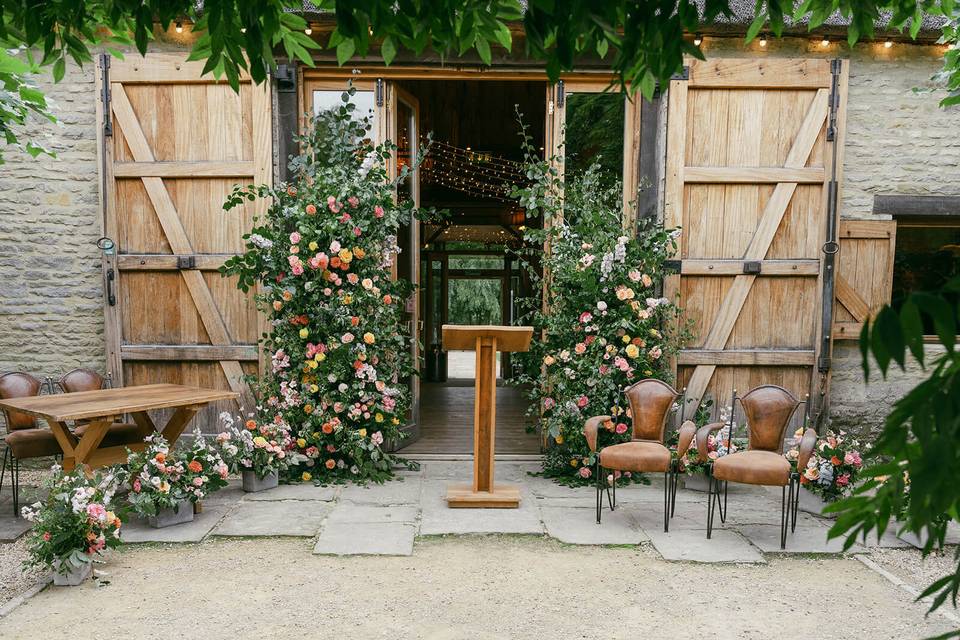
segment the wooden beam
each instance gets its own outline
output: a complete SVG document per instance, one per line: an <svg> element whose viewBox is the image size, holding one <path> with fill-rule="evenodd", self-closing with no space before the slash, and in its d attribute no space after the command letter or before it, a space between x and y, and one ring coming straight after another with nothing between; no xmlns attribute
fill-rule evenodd
<svg viewBox="0 0 960 640"><path fill-rule="evenodd" d="M693 88L703 87L718 88L774 89L827 88L831 86L830 59L769 58L758 61L756 58L728 59L690 60L689 86Z"/></svg>
<svg viewBox="0 0 960 640"><path fill-rule="evenodd" d="M133 178L150 177L173 178L224 177L253 177L255 170L254 162L247 161L184 161L180 162L166 161L164 162L116 162L113 166L113 175L117 178Z"/></svg>
<svg viewBox="0 0 960 640"><path fill-rule="evenodd" d="M136 344L121 346L121 358L125 361L160 361L167 360L210 361L231 360L240 361L256 361L259 356L257 345L158 345Z"/></svg>
<svg viewBox="0 0 960 640"><path fill-rule="evenodd" d="M834 340L858 340L863 327L863 323L851 322L834 322L832 330L832 336Z"/></svg>
<svg viewBox="0 0 960 640"><path fill-rule="evenodd" d="M163 83L218 84L227 85L226 78L217 79L210 73L203 75L204 61L185 61L182 53L167 54L155 52L146 57L135 54L127 54L124 59L113 58L111 62L110 77L112 82L127 84L159 84ZM239 73L240 83L250 83L249 73L241 69Z"/></svg>
<svg viewBox="0 0 960 640"><path fill-rule="evenodd" d="M700 259L686 259L681 262L681 275L711 276L735 276L744 274L744 265L746 261L724 259L720 260ZM766 260L758 261L761 266L760 276L819 276L820 262L816 259L798 259L796 260Z"/></svg>
<svg viewBox="0 0 960 640"><path fill-rule="evenodd" d="M838 234L840 238L845 238L868 239L872 238L881 239L890 239L895 237L897 225L896 221L890 220L858 220L848 219L840 221Z"/></svg>
<svg viewBox="0 0 960 640"><path fill-rule="evenodd" d="M809 366L814 364L815 360L814 350L779 350L745 349L718 350L706 349L684 349L677 354L678 365L748 366Z"/></svg>
<svg viewBox="0 0 960 640"><path fill-rule="evenodd" d="M870 307L857 292L842 275L838 274L835 279L836 293L836 298L850 313L859 324L863 322L870 316Z"/></svg>
<svg viewBox="0 0 960 640"><path fill-rule="evenodd" d="M879 214L897 216L943 216L960 215L960 195L874 195L873 214Z"/></svg>
<svg viewBox="0 0 960 640"><path fill-rule="evenodd" d="M137 254L123 254L116 257L117 267L122 271L158 271L179 270L178 258L183 257L175 255ZM217 270L234 254L206 254L190 256L194 259L194 268L203 271L212 271Z"/></svg>
<svg viewBox="0 0 960 640"><path fill-rule="evenodd" d="M717 167L687 166L684 170L684 183L722 183L745 184L799 183L810 184L824 182L824 171L822 167Z"/></svg>

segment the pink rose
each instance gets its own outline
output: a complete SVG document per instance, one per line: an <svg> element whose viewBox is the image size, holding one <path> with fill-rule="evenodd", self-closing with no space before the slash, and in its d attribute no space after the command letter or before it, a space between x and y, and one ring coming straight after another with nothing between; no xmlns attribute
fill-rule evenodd
<svg viewBox="0 0 960 640"><path fill-rule="evenodd" d="M376 218L381 218L384 216L384 212L383 208L379 205L374 206L374 213Z"/></svg>
<svg viewBox="0 0 960 640"><path fill-rule="evenodd" d="M583 395L579 397L577 401L577 405L579 408L583 408L587 406L589 399L584 395Z"/></svg>
<svg viewBox="0 0 960 640"><path fill-rule="evenodd" d="M193 485L197 487L201 487L203 485L203 481L202 477L197 476L199 477L195 477L192 481Z"/></svg>
<svg viewBox="0 0 960 640"><path fill-rule="evenodd" d="M134 480L133 485L133 491L138 494L141 490L141 482L139 478L138 478Z"/></svg>
<svg viewBox="0 0 960 640"><path fill-rule="evenodd" d="M353 208L355 208L358 206L359 202L358 198L354 196L349 196L348 201L349 205Z"/></svg>
<svg viewBox="0 0 960 640"><path fill-rule="evenodd" d="M338 213L340 211L341 205L337 202L335 197L331 195L327 199L327 204L330 211L334 213Z"/></svg>
<svg viewBox="0 0 960 640"><path fill-rule="evenodd" d="M290 234L289 239L291 244L298 244L301 239L301 235L297 232L295 231Z"/></svg>
<svg viewBox="0 0 960 640"><path fill-rule="evenodd" d="M850 474L842 474L836 478L836 482L838 486L845 486L849 484L850 478Z"/></svg>
<svg viewBox="0 0 960 640"><path fill-rule="evenodd" d="M586 345L583 343L577 343L575 346L574 350L578 355L582 355L586 350Z"/></svg>
<svg viewBox="0 0 960 640"><path fill-rule="evenodd" d="M358 227L354 227L353 232L356 237L358 237L362 235L362 230Z"/></svg>
<svg viewBox="0 0 960 640"><path fill-rule="evenodd" d="M593 319L591 312L583 312L579 317L579 323L584 324L588 323Z"/></svg>
<svg viewBox="0 0 960 640"><path fill-rule="evenodd" d="M586 479L591 477L592 473L591 469L587 466L581 466L578 472L581 478L585 478Z"/></svg>
<svg viewBox="0 0 960 640"><path fill-rule="evenodd" d="M621 422L616 424L615 430L617 434L622 434L626 432L627 430L627 426L625 423Z"/></svg>
<svg viewBox="0 0 960 640"><path fill-rule="evenodd" d="M652 359L656 359L660 358L662 354L662 350L659 346L655 346L649 350L649 355Z"/></svg>
<svg viewBox="0 0 960 640"><path fill-rule="evenodd" d="M553 399L548 397L549 398L545 398L543 402L544 408L546 410L552 409L555 405L555 401Z"/></svg>
<svg viewBox="0 0 960 640"><path fill-rule="evenodd" d="M371 439L372 443L378 446L382 444L384 439L383 440L382 432L378 431L371 435Z"/></svg>

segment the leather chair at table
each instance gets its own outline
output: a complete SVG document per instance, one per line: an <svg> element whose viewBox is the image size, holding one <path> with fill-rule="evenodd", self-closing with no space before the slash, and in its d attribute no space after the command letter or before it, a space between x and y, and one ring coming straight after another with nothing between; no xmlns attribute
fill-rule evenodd
<svg viewBox="0 0 960 640"><path fill-rule="evenodd" d="M669 521L674 512L677 481L677 466L665 442L667 421L676 400L680 394L668 384L658 379L644 379L627 388L625 393L629 402L632 426L631 441L605 447L600 450L596 462L596 493L597 523L601 523L602 493L606 488L609 507L614 510L616 506L616 482L613 483L613 494L611 498L605 475L606 470L625 472L664 473L664 531L669 531ZM596 453L600 426L611 420L611 416L595 416L586 421L584 431L590 450ZM685 421L680 429L680 438L689 442L694 436L696 429L693 422Z"/></svg>
<svg viewBox="0 0 960 640"><path fill-rule="evenodd" d="M79 368L71 371L62 376L57 383L57 387L65 393L92 391L112 387L112 380L109 376L105 378L95 371L84 368ZM150 432L136 424L115 423L110 426L101 443L101 447L123 446L141 442ZM82 437L89 425L80 422L73 431L78 438Z"/></svg>
<svg viewBox="0 0 960 640"><path fill-rule="evenodd" d="M744 450L722 456L712 462L709 475L707 521L707 538L711 539L716 507L720 510L721 522L725 522L727 515L727 496L730 482L763 486L781 487L781 549L785 548L788 529L794 532L796 527L799 473L793 469L783 454L783 446L787 428L794 413L801 403L787 390L776 385L760 385L739 398L734 390L731 410L738 399L744 411L748 429L748 447ZM707 440L710 434L729 425L728 444L736 436L733 432L733 409L729 421L706 425L697 432L696 439L700 462L707 462ZM805 468L816 444L817 436L815 429L809 428L804 432L799 448L798 469ZM724 491L723 505L720 499L721 483Z"/></svg>
<svg viewBox="0 0 960 640"><path fill-rule="evenodd" d="M13 505L15 517L19 517L19 482L20 460L60 455L63 452L50 428L41 428L34 416L20 412L3 409L7 433L4 439L6 444L0 474L0 489L1 491L9 460L13 493ZM22 372L12 372L0 376L0 398L9 399L35 396L40 395L43 385L41 381L32 375Z"/></svg>

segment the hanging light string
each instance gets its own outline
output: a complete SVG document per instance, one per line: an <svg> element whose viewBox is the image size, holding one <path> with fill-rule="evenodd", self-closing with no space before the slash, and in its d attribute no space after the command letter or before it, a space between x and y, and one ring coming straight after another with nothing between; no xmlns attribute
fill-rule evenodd
<svg viewBox="0 0 960 640"><path fill-rule="evenodd" d="M510 185L524 183L526 178L522 163L510 160L487 153L461 148L442 141L433 140L429 154L420 168L421 177L425 182L436 184L477 197L490 198L506 202L511 200L508 196ZM401 147L405 146L402 140Z"/></svg>

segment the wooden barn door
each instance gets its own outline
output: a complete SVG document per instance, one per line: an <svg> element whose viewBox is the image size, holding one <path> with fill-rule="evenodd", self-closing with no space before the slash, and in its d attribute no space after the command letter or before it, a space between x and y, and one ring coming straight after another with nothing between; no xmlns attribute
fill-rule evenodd
<svg viewBox="0 0 960 640"><path fill-rule="evenodd" d="M670 83L665 202L665 225L679 228L679 275L669 276L665 285L667 297L676 297L694 333L692 343L676 357L678 383L686 386L688 399L712 397L717 405L726 405L734 388L742 394L758 384L771 383L785 387L802 400L809 392L814 397L824 378L817 366L820 353L825 254L829 217L837 212L829 203L837 191L832 186L835 141L842 141L846 65L825 60L765 59L691 61L685 76ZM693 402L686 407L688 417L694 410Z"/></svg>
<svg viewBox="0 0 960 640"><path fill-rule="evenodd" d="M251 296L237 291L235 278L224 278L216 271L226 259L244 249L243 235L266 205L261 202L246 204L242 209L223 212L222 203L235 184L268 183L271 178L271 104L267 86L254 86L244 77L239 93L201 73L202 62L185 62L181 56L150 54L147 58L102 59L99 72L105 234L116 242L115 255L104 255L107 286L106 329L109 365L115 380L126 386L164 382L215 388L230 388L245 395L241 403L249 410L253 409L243 375L258 372L257 340L264 327ZM207 431L214 430L218 411L238 409L233 402L208 407L196 420Z"/></svg>

